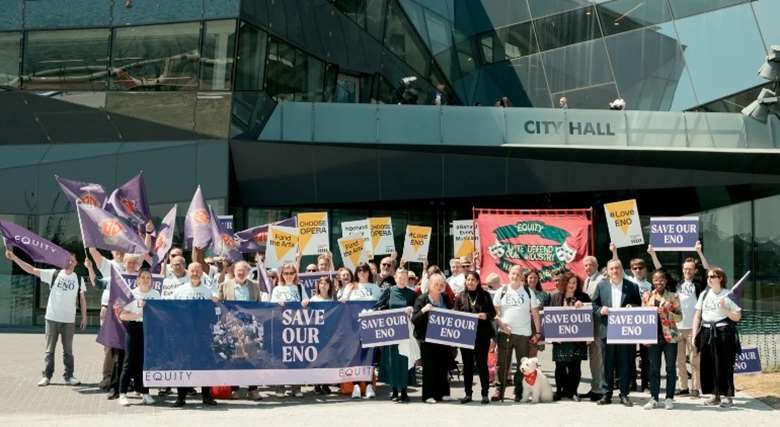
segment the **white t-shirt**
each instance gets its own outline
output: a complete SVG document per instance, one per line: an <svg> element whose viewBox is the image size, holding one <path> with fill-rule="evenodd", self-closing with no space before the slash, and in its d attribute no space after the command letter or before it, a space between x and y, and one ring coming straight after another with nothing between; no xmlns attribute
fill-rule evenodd
<svg viewBox="0 0 780 427"><path fill-rule="evenodd" d="M103 306L107 307L109 302L109 288L105 288L102 292L101 297L101 306Z"/></svg>
<svg viewBox="0 0 780 427"><path fill-rule="evenodd" d="M626 276L629 280L636 284L639 290L640 295L644 294L646 292L650 292L653 288L652 284L645 279L638 279L632 276Z"/></svg>
<svg viewBox="0 0 780 427"><path fill-rule="evenodd" d="M455 276L451 276L446 280L450 287L456 295L464 291L465 287L465 275L462 273Z"/></svg>
<svg viewBox="0 0 780 427"><path fill-rule="evenodd" d="M47 320L64 323L74 323L75 321L77 304L79 300L79 292L85 292L86 288L84 283L75 272L68 274L61 270L55 282L53 284L55 269L40 269L40 276L41 280L49 285L50 293L48 299L45 318Z"/></svg>
<svg viewBox="0 0 780 427"><path fill-rule="evenodd" d="M122 265L112 260L108 260L107 258L103 257L100 262L97 266L98 270L103 278L108 280L111 276L111 266L115 267L121 274L124 270Z"/></svg>
<svg viewBox="0 0 780 427"><path fill-rule="evenodd" d="M382 294L382 290L376 284L372 283L358 283L351 291L347 299L349 301L378 301Z"/></svg>
<svg viewBox="0 0 780 427"><path fill-rule="evenodd" d="M276 303L283 302L298 302L304 299L308 299L308 296L306 292L306 289L301 286L301 290L304 296L299 295L298 286L294 285L279 285L273 288L271 297L270 302Z"/></svg>
<svg viewBox="0 0 780 427"><path fill-rule="evenodd" d="M531 336L531 308L537 308L541 305L533 292L527 292L525 287L521 286L515 289L508 285L505 286L496 290L493 300L494 306L501 311L500 321L511 327L513 335Z"/></svg>
<svg viewBox="0 0 780 427"><path fill-rule="evenodd" d="M174 275L169 276L164 279L161 291L161 297L164 299L171 299L176 289L181 286L189 282L189 278L186 274L181 277L177 277Z"/></svg>
<svg viewBox="0 0 780 427"><path fill-rule="evenodd" d="M315 295L310 298L311 303L312 302L318 302L333 301L333 299L331 298L325 298L319 295Z"/></svg>
<svg viewBox="0 0 780 427"><path fill-rule="evenodd" d="M720 304L722 300L724 300L729 311L741 311L741 309L732 299L727 296L730 292L728 289L723 289L717 294L710 288L708 293L707 290L702 291L695 308L702 311L702 320L705 322L717 322L727 318L727 314L721 309Z"/></svg>
<svg viewBox="0 0 780 427"><path fill-rule="evenodd" d="M203 286L203 284L196 287L192 286L192 282L188 282L183 285L176 288L170 299L181 300L206 300L211 299L214 295L211 290Z"/></svg>
<svg viewBox="0 0 780 427"><path fill-rule="evenodd" d="M694 283L686 281L677 286L677 293L680 301L682 316L682 321L678 324L678 328L683 330L692 329L694 316L695 316L697 300L696 293L696 288Z"/></svg>
<svg viewBox="0 0 780 427"><path fill-rule="evenodd" d="M161 299L160 294L156 290L152 289L145 293L141 292L137 287L131 291L135 299L136 300L132 301L125 305L123 309L134 314L143 314L143 305L140 301L144 300ZM142 322L144 317L140 316L142 317L135 321Z"/></svg>

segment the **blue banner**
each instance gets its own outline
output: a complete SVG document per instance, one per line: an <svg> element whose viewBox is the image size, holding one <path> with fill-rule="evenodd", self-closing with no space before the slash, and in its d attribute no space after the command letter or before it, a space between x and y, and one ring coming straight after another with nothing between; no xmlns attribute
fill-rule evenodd
<svg viewBox="0 0 780 427"><path fill-rule="evenodd" d="M593 313L591 307L587 306L582 308L566 307L545 307L542 319L545 342L581 342L593 340Z"/></svg>
<svg viewBox="0 0 780 427"><path fill-rule="evenodd" d="M316 290L317 284L322 277L330 277L331 280L335 280L336 272L314 272L310 273L300 273L298 277L299 282L306 292L309 298L316 294Z"/></svg>
<svg viewBox="0 0 780 427"><path fill-rule="evenodd" d="M224 229L230 233L234 233L234 228L233 215L217 215L217 221L220 225L220 228Z"/></svg>
<svg viewBox="0 0 780 427"><path fill-rule="evenodd" d="M162 290L164 278L162 275L152 274L152 289L156 290L158 293L162 293ZM135 273L122 273L123 278L131 290L136 288L137 274Z"/></svg>
<svg viewBox="0 0 780 427"><path fill-rule="evenodd" d="M757 347L742 347L742 351L737 356L734 366L734 373L744 375L761 373L762 369L758 349Z"/></svg>
<svg viewBox="0 0 780 427"><path fill-rule="evenodd" d="M312 303L305 309L295 302L284 305L256 302L223 302L218 304L208 301L150 300L145 304L144 313L145 348L143 382L148 387L234 385L330 384L353 381L370 381L372 374L372 351L360 348L357 315L374 303L356 302L344 303L330 302Z"/></svg>
<svg viewBox="0 0 780 427"><path fill-rule="evenodd" d="M367 348L381 346L397 344L407 341L410 337L409 332L409 317L406 312L406 308L401 308L397 309L360 313L359 317L360 327L360 339L363 348Z"/></svg>
<svg viewBox="0 0 780 427"><path fill-rule="evenodd" d="M650 217L650 243L656 251L691 251L695 250L695 245L699 238L699 217Z"/></svg>
<svg viewBox="0 0 780 427"><path fill-rule="evenodd" d="M476 332L478 319L476 314L444 309L434 308L430 312L425 341L449 346L473 349L476 338Z"/></svg>
<svg viewBox="0 0 780 427"><path fill-rule="evenodd" d="M658 317L657 308L653 307L642 307L638 308L609 308L608 315L607 338L607 344L657 344L657 336L658 330L657 321Z"/></svg>

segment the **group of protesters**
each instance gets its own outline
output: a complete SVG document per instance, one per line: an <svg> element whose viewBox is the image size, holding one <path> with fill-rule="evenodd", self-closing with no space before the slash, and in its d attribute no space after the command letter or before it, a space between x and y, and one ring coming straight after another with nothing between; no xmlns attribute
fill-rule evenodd
<svg viewBox="0 0 780 427"><path fill-rule="evenodd" d="M205 252L194 248L188 265L183 249L173 247L162 264L163 284L160 292L151 288L152 272L145 265L150 257L112 251L110 256L92 247L84 262L89 278L85 280L74 273L77 261L72 254L67 268L60 270L36 268L7 249L4 256L50 287L46 313L46 342L45 367L38 385L48 386L54 371L54 354L58 339L62 339L66 384L76 385L72 347L77 301L81 306L81 329L86 326L85 282L103 288L101 320L113 315L127 324L124 350L105 348L101 388L122 405L132 404L127 395L131 386L147 405L156 403L142 379L144 340L142 323L144 302L153 298L225 301L264 301L281 304L298 302L305 308L310 301L372 301L376 310L406 308L419 346L419 365L422 370L422 401L434 403L450 397L450 372L459 368L454 347L424 341L431 308L444 308L473 313L479 320L473 349L460 348L465 394L459 401L465 404L472 401L474 374L479 375L481 404L504 400L511 385L515 403L522 400L522 375L518 365L523 357L535 357L544 347L539 312L546 306L591 306L594 314L594 340L551 344L555 370L555 400L591 400L601 405L611 404L615 387L621 404L632 407L631 390L649 390L651 398L642 407L673 409L675 396L708 397L703 404L730 408L734 394L733 367L739 344L736 324L741 318L741 308L727 296L727 275L722 269L709 265L697 241L698 259L685 258L680 276L663 268L651 246L647 248L655 269L650 275L643 258L632 259L625 271L613 244L610 248L613 256L602 271L593 255L584 258L585 278L563 268L554 272L555 291L542 289L539 271L516 265L509 270L506 284L494 273L482 278L477 270L479 255L451 259L447 276L440 266L424 264L420 278L392 253L378 263L361 263L353 270L334 267L332 253L321 254L305 271L333 272L319 281L310 296L299 282L300 258L277 269L265 267L262 254L256 254L254 267L246 261L231 263L221 258L205 258ZM609 309L642 306L658 308L658 342L651 345L610 344L605 338ZM389 385L393 402L409 402L408 387L418 385L416 366L395 345L382 348L377 369L379 382ZM138 274L132 302L116 309L108 306L109 287L104 284L113 271ZM372 382L352 385L352 399L378 397ZM591 371L590 392L578 394L582 363L587 359ZM300 384L270 391L300 398ZM201 388L202 404L217 405L209 387ZM191 388L178 388L175 406L183 406ZM259 387L249 387L247 399L262 400ZM665 365L665 393L663 401L660 394L662 357ZM330 385L315 385L314 393L330 394ZM699 264L706 273L705 281L698 279ZM491 363L495 365L495 384L491 384ZM241 396L239 387L233 387L232 399ZM166 395L171 389L159 389L158 395ZM513 370L512 354L518 362ZM145 231L154 231L150 222Z"/></svg>

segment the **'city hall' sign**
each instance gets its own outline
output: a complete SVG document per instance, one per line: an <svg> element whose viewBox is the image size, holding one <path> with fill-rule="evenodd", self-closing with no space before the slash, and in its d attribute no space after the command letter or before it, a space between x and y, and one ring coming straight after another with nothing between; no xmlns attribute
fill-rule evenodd
<svg viewBox="0 0 780 427"><path fill-rule="evenodd" d="M551 121L529 120L524 123L524 129L526 133L536 135L563 135L565 133L572 136L614 136L616 135L612 128L612 124L608 122L576 121Z"/></svg>

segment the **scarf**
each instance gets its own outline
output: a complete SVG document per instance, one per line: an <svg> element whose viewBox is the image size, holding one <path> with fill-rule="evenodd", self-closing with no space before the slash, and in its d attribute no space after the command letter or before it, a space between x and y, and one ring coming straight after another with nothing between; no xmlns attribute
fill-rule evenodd
<svg viewBox="0 0 780 427"><path fill-rule="evenodd" d="M537 376L538 371L534 370L533 372L526 374L524 374L524 379L529 385L533 386L536 382Z"/></svg>

